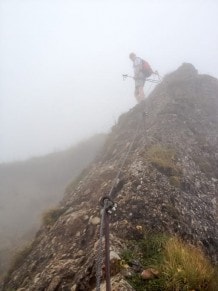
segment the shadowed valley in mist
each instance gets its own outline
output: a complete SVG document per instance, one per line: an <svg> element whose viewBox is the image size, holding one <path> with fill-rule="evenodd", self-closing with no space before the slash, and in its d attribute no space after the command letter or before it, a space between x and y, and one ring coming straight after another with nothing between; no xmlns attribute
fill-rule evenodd
<svg viewBox="0 0 218 291"><path fill-rule="evenodd" d="M9 254L14 252L16 247L31 239L41 223L42 212L49 208L55 207L58 202L63 196L66 186L86 167L93 160L105 141L106 135L99 134L67 150L50 154L42 157L38 157L19 162L1 164L0 167L0 254L0 272L5 270L8 264Z"/></svg>

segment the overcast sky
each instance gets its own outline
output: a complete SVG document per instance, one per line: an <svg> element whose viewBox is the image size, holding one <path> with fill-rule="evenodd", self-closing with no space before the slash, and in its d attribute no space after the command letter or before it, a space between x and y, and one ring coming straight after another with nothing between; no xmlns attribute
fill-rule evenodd
<svg viewBox="0 0 218 291"><path fill-rule="evenodd" d="M151 1L105 0L0 0L0 162L24 159L65 148L95 133L108 131L120 114L130 109L136 102L133 96L134 85L131 79L122 81L122 73L132 73L132 65L128 57L129 53L133 52L150 62L151 66L163 75L174 70L184 62L190 62L202 73L206 73L218 77L218 27L217 22L218 0L156 0Z"/></svg>

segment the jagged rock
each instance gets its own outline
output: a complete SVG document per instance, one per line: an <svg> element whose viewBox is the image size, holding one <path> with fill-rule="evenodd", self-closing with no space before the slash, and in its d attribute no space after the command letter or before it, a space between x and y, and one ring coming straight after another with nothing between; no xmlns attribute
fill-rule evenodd
<svg viewBox="0 0 218 291"><path fill-rule="evenodd" d="M112 191L112 199L119 204L116 211L110 218L110 244L115 256L122 253L126 240L138 240L143 238L144 231L163 232L177 235L187 241L201 246L214 263L218 263L218 226L217 222L218 170L217 150L218 146L218 80L209 76L199 75L194 67L189 64L185 64L175 72L166 76L147 99L120 117L117 125L113 128L103 151L92 165L84 178L73 191L68 191L60 205L65 211L50 228L43 227L38 234L29 253L18 267L11 272L4 284L4 288L23 288L28 291L47 290L57 283L56 291L63 290L87 291L95 289L96 262L99 240L100 207L99 202L102 196L108 195L114 182L116 192ZM112 274L112 290L134 290L125 280L125 275L118 259ZM120 167L121 158L124 157L135 135L139 123L140 125L134 143L123 167L120 172L119 183L115 178ZM102 277L101 291L105 288L104 277ZM142 114L145 110L149 113L145 118ZM142 270L140 265L137 271ZM156 276L155 272L148 271Z"/></svg>
<svg viewBox="0 0 218 291"><path fill-rule="evenodd" d="M178 81L185 80L189 81L189 80L197 77L198 73L198 72L192 64L188 63L183 63L174 73L170 75L171 81L180 80Z"/></svg>
<svg viewBox="0 0 218 291"><path fill-rule="evenodd" d="M100 218L98 217L93 217L90 219L90 223L94 225L96 225L100 223Z"/></svg>
<svg viewBox="0 0 218 291"><path fill-rule="evenodd" d="M57 287L61 281L62 278L60 276L56 276L52 278L52 280L47 289L48 291L52 291L56 290Z"/></svg>
<svg viewBox="0 0 218 291"><path fill-rule="evenodd" d="M132 277L134 272L130 269L123 269L121 270L121 274L124 278L128 278L127 279Z"/></svg>
<svg viewBox="0 0 218 291"><path fill-rule="evenodd" d="M114 291L134 291L134 290L129 283L122 278L122 276L120 276L119 274L117 275L113 277L112 276L111 283L111 290ZM104 284L101 284L100 289L102 291L106 291L106 283L102 283ZM95 290L94 288L93 291Z"/></svg>
<svg viewBox="0 0 218 291"><path fill-rule="evenodd" d="M113 261L113 260L116 261L120 261L121 259L119 255L114 251L110 251L110 260Z"/></svg>
<svg viewBox="0 0 218 291"><path fill-rule="evenodd" d="M131 267L134 272L140 272L143 268L141 264L138 260L132 260L130 264Z"/></svg>

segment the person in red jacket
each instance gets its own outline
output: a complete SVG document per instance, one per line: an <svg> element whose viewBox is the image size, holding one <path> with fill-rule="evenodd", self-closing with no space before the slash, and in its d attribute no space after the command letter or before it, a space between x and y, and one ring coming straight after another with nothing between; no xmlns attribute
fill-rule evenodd
<svg viewBox="0 0 218 291"><path fill-rule="evenodd" d="M145 84L146 78L150 76L153 72L149 64L144 60L139 57L137 57L135 53L130 53L129 58L132 60L133 64L134 74L135 86L135 90L134 95L136 99L139 103L145 99L144 89L143 91L143 89Z"/></svg>

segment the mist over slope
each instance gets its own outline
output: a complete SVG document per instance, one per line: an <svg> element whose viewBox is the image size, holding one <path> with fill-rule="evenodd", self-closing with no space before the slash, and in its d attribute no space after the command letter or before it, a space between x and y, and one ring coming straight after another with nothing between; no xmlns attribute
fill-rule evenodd
<svg viewBox="0 0 218 291"><path fill-rule="evenodd" d="M127 245L129 241L142 239L145 233L156 233L175 234L185 240L201 247L214 264L218 262L218 222L217 218L218 178L218 79L205 75L199 75L196 69L190 64L183 64L179 69L164 78L148 98L120 117L117 125L113 127L112 132L108 137L101 155L93 162L87 171L82 174L76 183L71 184L59 206L59 211L55 218L42 226L29 250L19 263L11 269L5 281L3 289L10 288L21 288L32 291L41 290L57 291L62 290L68 291L77 290L94 290L96 286L96 257L98 248L100 213L99 199L109 193L120 166L121 158L125 157L134 136L134 142L117 181L111 198L118 203L118 210L111 216L110 229L111 251L120 255ZM115 279L113 285L114 290L137 290L126 284L126 278L118 267L112 275ZM102 275L102 288L105 279Z"/></svg>
<svg viewBox="0 0 218 291"><path fill-rule="evenodd" d="M12 247L19 245L24 241L29 240L35 233L41 222L42 212L48 208L55 206L58 201L62 198L66 187L93 159L104 143L106 136L103 134L99 134L67 150L50 154L40 157L33 158L25 161L5 164L0 164L0 254L0 271L6 270L6 263L5 252L11 252Z"/></svg>

